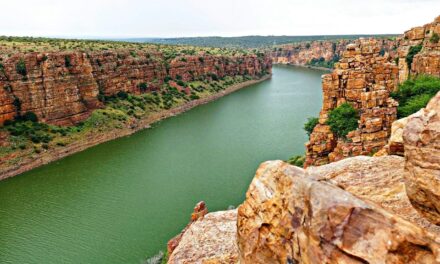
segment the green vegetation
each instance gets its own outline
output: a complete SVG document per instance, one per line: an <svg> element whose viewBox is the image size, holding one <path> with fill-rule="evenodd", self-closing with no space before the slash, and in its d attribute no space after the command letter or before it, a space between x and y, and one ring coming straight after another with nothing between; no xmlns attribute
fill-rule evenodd
<svg viewBox="0 0 440 264"><path fill-rule="evenodd" d="M297 155L290 158L290 159L286 161L288 163L295 166L300 167L302 168L304 165L305 160L305 156L303 155Z"/></svg>
<svg viewBox="0 0 440 264"><path fill-rule="evenodd" d="M71 60L70 56L67 56L66 54L65 59L65 66L67 67L71 67L72 65L71 64Z"/></svg>
<svg viewBox="0 0 440 264"><path fill-rule="evenodd" d="M17 62L16 67L16 69L17 73L22 75L25 76L27 75L27 71L25 61L22 59L21 59Z"/></svg>
<svg viewBox="0 0 440 264"><path fill-rule="evenodd" d="M329 68L333 68L335 63L339 62L339 57L336 53L331 60L326 61L325 58L321 57L318 59L314 58L307 63L307 65L317 67Z"/></svg>
<svg viewBox="0 0 440 264"><path fill-rule="evenodd" d="M439 42L440 38L439 34L435 33L431 36L430 41L430 42L435 44Z"/></svg>
<svg viewBox="0 0 440 264"><path fill-rule="evenodd" d="M324 40L349 39L357 39L360 37L374 37L391 38L397 35L322 35L320 36L253 36L231 37L200 37L178 38L148 38L128 39L124 39L124 41L144 43L166 44L171 45L184 45L206 47L231 48L264 48L271 47L275 45L280 45L307 41Z"/></svg>
<svg viewBox="0 0 440 264"><path fill-rule="evenodd" d="M398 91L391 94L391 96L399 102L398 113L398 117L402 118L412 114L425 107L431 98L436 95L436 93L440 91L440 78L426 75L422 75L417 77L413 79L409 79L399 86Z"/></svg>
<svg viewBox="0 0 440 264"><path fill-rule="evenodd" d="M419 53L422 49L423 46L421 44L414 46L410 47L409 51L406 57L406 62L408 66L409 69L411 69L411 65L413 61L414 56Z"/></svg>
<svg viewBox="0 0 440 264"><path fill-rule="evenodd" d="M348 103L343 103L338 107L330 111L328 115L327 125L329 125L333 133L335 133L338 138L343 138L345 139L348 133L357 129L358 127L358 121L359 117L358 112L355 108Z"/></svg>
<svg viewBox="0 0 440 264"><path fill-rule="evenodd" d="M310 136L313 131L313 130L318 123L319 123L319 119L315 117L311 117L309 118L308 118L306 123L305 123L303 128L307 133L308 136L310 137Z"/></svg>

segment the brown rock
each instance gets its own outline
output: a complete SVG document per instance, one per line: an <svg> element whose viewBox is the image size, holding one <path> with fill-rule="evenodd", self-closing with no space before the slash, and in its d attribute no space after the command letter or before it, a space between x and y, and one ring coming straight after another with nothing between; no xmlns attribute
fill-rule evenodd
<svg viewBox="0 0 440 264"><path fill-rule="evenodd" d="M405 179L408 196L414 206L423 216L427 218L435 224L440 225L440 92L429 102L426 108L409 117L403 133L403 137L405 149L405 156L406 160L405 167Z"/></svg>
<svg viewBox="0 0 440 264"><path fill-rule="evenodd" d="M167 246L167 252L171 255L176 248L177 248L181 241L183 236L194 222L204 217L208 212L205 202L201 201L194 207L193 212L191 215L191 219L189 223L183 230L180 234L177 235L173 238L168 241Z"/></svg>
<svg viewBox="0 0 440 264"><path fill-rule="evenodd" d="M227 264L238 263L238 249L236 244L237 224L237 210L231 210L219 212L211 213L193 223L184 234L178 246L170 256L168 263L173 264Z"/></svg>
<svg viewBox="0 0 440 264"><path fill-rule="evenodd" d="M440 262L440 245L433 235L372 203L365 202L349 193L330 184L307 178L303 170L279 161L264 162L259 168L246 196L246 200L238 209L238 241L241 263L436 263Z"/></svg>

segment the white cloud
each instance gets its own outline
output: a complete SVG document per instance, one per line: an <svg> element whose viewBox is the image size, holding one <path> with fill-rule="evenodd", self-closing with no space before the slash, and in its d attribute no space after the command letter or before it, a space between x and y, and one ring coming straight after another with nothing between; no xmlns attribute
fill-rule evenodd
<svg viewBox="0 0 440 264"><path fill-rule="evenodd" d="M66 36L83 37L87 36L108 37L164 37L221 35L226 36L253 35L310 35L335 34L402 33L413 26L422 25L431 21L440 13L440 0L316 0L312 1L300 0L161 0L78 0L73 1L37 0L24 0L18 1L0 0L2 12L0 19L0 35Z"/></svg>

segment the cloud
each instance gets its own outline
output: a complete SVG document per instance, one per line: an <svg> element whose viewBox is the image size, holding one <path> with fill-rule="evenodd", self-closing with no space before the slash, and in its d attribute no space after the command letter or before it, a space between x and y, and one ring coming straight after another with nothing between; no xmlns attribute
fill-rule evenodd
<svg viewBox="0 0 440 264"><path fill-rule="evenodd" d="M412 27L430 22L439 14L440 1L436 0L316 0L312 1L296 0L215 0L84 0L68 1L42 0L38 1L28 0L2 2L2 9L0 35L66 36L83 37L87 36L106 37L165 37L222 35L227 36L250 35L302 35L384 33L400 33Z"/></svg>

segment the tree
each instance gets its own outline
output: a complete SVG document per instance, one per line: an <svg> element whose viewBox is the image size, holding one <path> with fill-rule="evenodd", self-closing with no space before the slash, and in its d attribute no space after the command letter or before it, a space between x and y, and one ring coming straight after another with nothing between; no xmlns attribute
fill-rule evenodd
<svg viewBox="0 0 440 264"><path fill-rule="evenodd" d="M16 65L16 69L17 73L21 74L21 75L25 76L27 75L27 71L25 61L22 59L20 59L17 63Z"/></svg>
<svg viewBox="0 0 440 264"><path fill-rule="evenodd" d="M350 131L355 131L358 127L358 118L359 120L358 112L355 108L348 103L343 103L338 107L330 111L328 115L328 119L326 124L330 126L332 132L339 138L345 138Z"/></svg>
<svg viewBox="0 0 440 264"><path fill-rule="evenodd" d="M309 117L304 125L304 129L307 133L309 138L315 127L319 122L319 119L315 117Z"/></svg>

